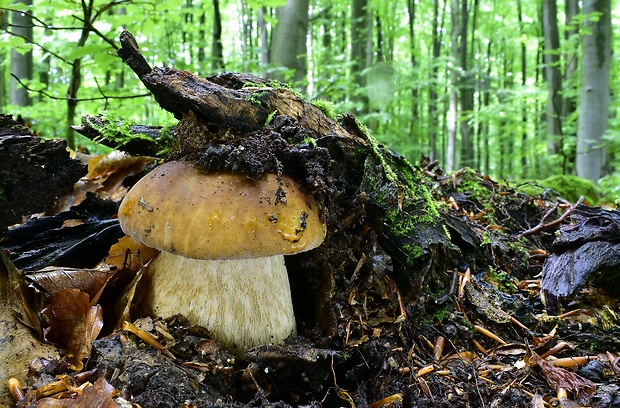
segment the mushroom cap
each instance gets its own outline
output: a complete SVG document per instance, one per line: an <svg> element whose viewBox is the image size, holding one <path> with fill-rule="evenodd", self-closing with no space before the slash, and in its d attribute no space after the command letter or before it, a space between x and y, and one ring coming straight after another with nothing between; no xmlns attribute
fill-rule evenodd
<svg viewBox="0 0 620 408"><path fill-rule="evenodd" d="M284 175L279 178L274 174L266 174L256 182L241 174L229 173L207 173L189 163L178 161L163 163L136 183L127 194L120 205L118 216L122 230L128 235L150 247L191 258L204 259L235 259L254 258L276 255L289 255L313 249L321 244L326 234L326 225L321 221L319 206L311 195L303 193L294 179Z"/></svg>

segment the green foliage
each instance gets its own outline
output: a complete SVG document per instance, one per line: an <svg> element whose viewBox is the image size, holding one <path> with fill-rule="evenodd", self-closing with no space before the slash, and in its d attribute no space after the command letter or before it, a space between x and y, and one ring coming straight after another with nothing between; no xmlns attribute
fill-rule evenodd
<svg viewBox="0 0 620 408"><path fill-rule="evenodd" d="M572 175L555 175L539 181L540 185L553 190L559 194L563 198L574 204L583 195L587 204L594 205L598 204L600 197L600 192L596 185L591 181Z"/></svg>
<svg viewBox="0 0 620 408"><path fill-rule="evenodd" d="M310 102L318 108L329 118L333 120L337 120L337 115L335 111L334 104L333 102L323 99L316 99Z"/></svg>
<svg viewBox="0 0 620 408"><path fill-rule="evenodd" d="M474 106L472 112L458 112L456 119L471 126L475 158L473 166L496 179L540 179L554 174L573 173L578 114L574 108L563 118L561 135L552 141L562 147L556 154L548 154L544 118L548 95L540 58L542 43L538 1L523 0L522 25L514 7L502 7L500 3L486 0L473 3L471 13L476 13L476 31L468 33L467 69L463 69L451 53L460 44L453 44L450 35L450 2L439 1L440 16L435 16L433 2L415 2L414 39L410 37L408 16L411 3L400 0L390 2L370 1L367 11L372 14L373 29L367 40L371 45L368 64L354 73L351 55L350 3L319 0L312 3L309 33L308 80L293 84L292 89L300 90L330 117L336 112L352 111L371 130L377 141L390 146L414 163L429 152L432 134L436 136L437 157L443 167L447 161L450 91L458 98L466 91L474 91ZM6 95L10 82L9 63L11 51L34 52L35 74L32 80L23 82L31 89L32 107L9 106L6 96L0 102L3 111L30 118L35 129L45 137L64 137L68 126L66 100L74 60L81 59L81 81L77 116L111 112L120 118L147 125L159 125L173 120L172 116L160 109L133 73L118 58L111 43L118 45L118 35L125 26L135 35L148 62L153 66L172 66L206 76L213 74L211 34L214 28L212 3L177 0L158 2L95 2L91 15L96 33L91 30L85 44L76 45L84 24L80 8L89 4L59 0L34 3L34 44L26 43L23 38L12 34L10 25L0 33L0 58ZM274 8L286 4L286 0L250 0L243 2L221 2L225 70L249 73L261 76L282 73L292 79L292 70L262 61L258 11L262 8L265 21L265 37L269 39L276 23ZM573 106L578 106L580 68L568 76L569 61L581 61L580 44L586 32L581 25L586 18L580 14L567 23L559 19L562 40L559 51L562 71L567 73L562 84L562 95ZM611 118L608 137L611 170L620 170L618 131L620 119ZM8 0L0 0L1 11L28 11L27 5ZM433 57L433 23L439 21L440 57ZM462 135L457 133L454 169L458 168ZM613 195L613 182L601 180L602 189ZM620 94L620 81L611 81L611 95ZM620 64L611 64L611 78L620 76ZM619 110L620 99L612 97L610 112ZM267 85L276 89L288 86L275 81ZM612 7L613 19L619 19L620 9ZM613 54L617 56L620 42L615 41ZM451 73L457 73L458 81L452 84ZM356 79L359 74L367 84L362 86ZM79 144L91 143L78 137Z"/></svg>

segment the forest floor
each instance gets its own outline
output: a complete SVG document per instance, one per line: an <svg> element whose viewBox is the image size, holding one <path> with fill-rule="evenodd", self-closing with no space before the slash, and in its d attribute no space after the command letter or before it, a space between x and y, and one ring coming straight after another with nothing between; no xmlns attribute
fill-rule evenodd
<svg viewBox="0 0 620 408"><path fill-rule="evenodd" d="M48 327L39 333L60 345L60 358L38 359L30 368L23 386L18 406L121 406L127 401L145 407L337 406L348 407L620 407L620 331L618 327L618 298L613 295L613 285L601 285L591 279L572 295L559 301L558 316L549 315L541 298L541 273L545 262L556 249L553 245L561 229L573 228L581 221L570 214L579 207L533 185L516 186L498 183L467 168L447 175L431 164L419 169L460 250L469 249L477 267L456 264L446 272L454 282L450 290L432 302L437 306L425 317L412 316L394 281L383 284L384 293L377 293L377 286L336 277L331 298L337 316L334 334L327 340L301 322L300 335L279 346L265 346L252 350L243 358L236 358L218 346L205 329L191 325L181 315L162 320L146 316L131 323L125 321L126 313L102 316L86 312L97 304L128 311L133 306L134 278L139 265L127 265L126 253L92 254L93 243L108 248L121 234L107 223L119 200L118 188L149 167L149 162L110 155L91 159L90 180L98 179L98 198L86 193L88 186L68 196L65 211L22 225L22 236L9 235L2 245L15 259L19 270L32 270L24 254L41 249L36 237L45 237L45 249L56 248L72 263L86 254L104 259L108 269L53 267L35 276L16 278L12 263L5 258L2 274L11 281L51 293L45 282L68 276L72 286L96 296L80 300L74 291L55 296L56 312L47 313ZM4 304L34 310L34 300L11 300L10 292ZM114 265L134 273L133 277L104 275ZM90 228L58 235L48 233L79 224ZM41 221L53 217L55 228ZM100 325L104 320L108 327L98 336ZM105 284L94 275L103 270ZM50 302L49 297L39 295L39 302ZM58 330L58 325L70 326L71 330Z"/></svg>

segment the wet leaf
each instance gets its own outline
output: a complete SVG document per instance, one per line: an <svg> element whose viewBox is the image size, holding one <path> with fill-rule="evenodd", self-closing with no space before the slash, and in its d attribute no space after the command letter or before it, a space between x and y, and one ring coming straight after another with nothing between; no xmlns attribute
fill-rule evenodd
<svg viewBox="0 0 620 408"><path fill-rule="evenodd" d="M543 375L551 387L556 388L564 388L574 393L578 402L585 403L588 396L594 393L596 388L595 384L589 380L565 369L560 367L553 367L550 363L543 359L534 351L530 351L530 353L526 358L526 363L532 366L536 365L540 368Z"/></svg>
<svg viewBox="0 0 620 408"><path fill-rule="evenodd" d="M66 341L68 350L67 357L68 361L73 365L73 369L80 371L83 366L82 360L90 355L92 341L96 339L103 326L102 310L99 305L92 306L88 294L77 289L70 288L61 290L50 296L50 305L48 315L51 315L51 327L52 331L61 333Z"/></svg>

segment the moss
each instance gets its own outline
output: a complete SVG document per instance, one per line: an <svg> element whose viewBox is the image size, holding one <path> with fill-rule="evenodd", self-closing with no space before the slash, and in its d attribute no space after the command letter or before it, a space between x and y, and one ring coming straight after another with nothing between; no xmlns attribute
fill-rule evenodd
<svg viewBox="0 0 620 408"><path fill-rule="evenodd" d="M258 106L260 106L262 103L263 98L267 95L267 91L257 91L259 92L254 92L249 95L248 100L252 103Z"/></svg>
<svg viewBox="0 0 620 408"><path fill-rule="evenodd" d="M276 115L277 114L277 110L275 110L269 114L265 122L265 126L267 126L271 123L273 119Z"/></svg>
<svg viewBox="0 0 620 408"><path fill-rule="evenodd" d="M90 126L99 132L100 137L92 140L95 142L102 140L110 141L116 148L120 148L132 140L142 139L150 143L154 143L158 149L157 154L164 155L174 148L176 143L176 139L172 133L172 129L176 126L176 123L171 123L164 125L160 131L160 136L156 139L141 133L134 133L131 129L136 123L130 120L121 120L114 115L107 115L104 120L107 123L103 126L91 120L87 120Z"/></svg>
<svg viewBox="0 0 620 408"><path fill-rule="evenodd" d="M427 246L431 243L440 240L447 240L447 234L438 211L427 188L420 180L420 173L404 157L399 155L379 144L364 127L360 125L372 149L371 153L366 159L363 179L361 188L382 211L381 219L384 226L384 232L396 247L400 247L405 254L406 263L410 266L415 266L418 260L426 255Z"/></svg>
<svg viewBox="0 0 620 408"><path fill-rule="evenodd" d="M315 106L321 110L327 117L333 120L337 120L337 116L335 112L334 105L332 102L324 99L316 99L312 101L311 100L311 104Z"/></svg>
<svg viewBox="0 0 620 408"><path fill-rule="evenodd" d="M599 201L600 193L598 188L593 182L574 175L554 175L538 182L539 184L556 192L562 197L570 202L575 203L583 195L588 205L596 205Z"/></svg>
<svg viewBox="0 0 620 408"><path fill-rule="evenodd" d="M497 289L506 293L514 293L518 291L517 287L513 281L513 279L509 273L504 271L498 271L492 267L488 267L490 268L484 273L484 277L485 281L493 285Z"/></svg>

